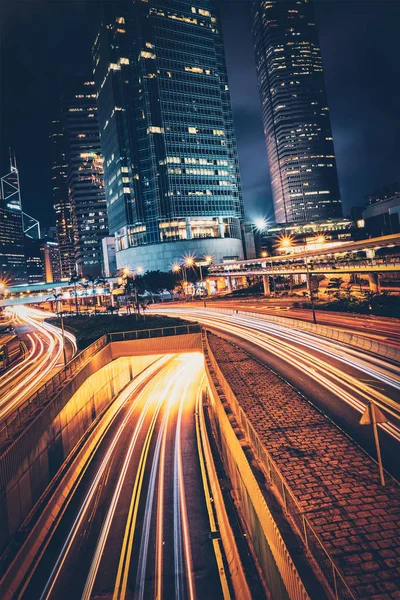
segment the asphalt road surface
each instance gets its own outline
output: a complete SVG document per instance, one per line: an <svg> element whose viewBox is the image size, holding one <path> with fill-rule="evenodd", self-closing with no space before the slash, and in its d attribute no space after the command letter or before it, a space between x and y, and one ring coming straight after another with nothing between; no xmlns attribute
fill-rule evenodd
<svg viewBox="0 0 400 600"><path fill-rule="evenodd" d="M320 336L253 317L213 313L211 309L188 307L178 309L156 307L152 310L197 321L241 346L283 377L341 427L374 457L375 451L372 428L368 426L360 426L359 421L369 402L374 402L381 409L389 421L379 426L384 464L390 472L400 478L400 467L398 457L400 449L400 369L398 365L363 351Z"/></svg>
<svg viewBox="0 0 400 600"><path fill-rule="evenodd" d="M60 329L43 321L49 314L26 306L19 306L7 309L11 323L26 347L26 352L23 358L10 366L0 377L0 423L15 410L53 375L64 366L63 349L63 337ZM66 331L66 356L68 361L76 351L75 337Z"/></svg>
<svg viewBox="0 0 400 600"><path fill-rule="evenodd" d="M205 375L203 357L200 353L165 356L152 366L152 377L141 389L129 393L115 419L84 472L79 484L49 544L39 560L20 597L31 600L47 598L61 600L98 598L115 600L152 598L163 599L223 599L223 583L210 535L210 525L202 479L196 437L195 404L199 400Z"/></svg>

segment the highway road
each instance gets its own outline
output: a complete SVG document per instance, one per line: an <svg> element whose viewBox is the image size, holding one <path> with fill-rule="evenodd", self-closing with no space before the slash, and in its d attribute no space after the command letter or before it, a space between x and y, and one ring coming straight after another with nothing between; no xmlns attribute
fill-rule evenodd
<svg viewBox="0 0 400 600"><path fill-rule="evenodd" d="M175 309L158 307L150 310L171 315L179 315L190 320L196 320L241 346L273 369L288 381L373 455L375 451L371 428L358 425L361 416L370 400L382 409L389 421L380 425L382 449L385 465L395 476L400 477L400 467L398 459L400 437L400 367L361 350L306 332L263 320L238 314L228 315L212 312L212 308L194 308L188 307Z"/></svg>
<svg viewBox="0 0 400 600"><path fill-rule="evenodd" d="M203 357L200 353L163 356L151 368L151 377L138 388L128 391L114 420L89 462L48 546L43 552L19 597L27 599L77 599L104 598L116 600L152 598L159 599L209 599L229 598L229 589L220 552L210 535L211 527L198 449L196 422L196 404L200 399L205 375Z"/></svg>
<svg viewBox="0 0 400 600"><path fill-rule="evenodd" d="M316 313L318 324L356 333L400 348L400 317L398 320L365 315L320 311L317 306ZM312 311L307 309L293 308L293 298L258 299L253 298L246 300L229 300L207 301L210 308L228 308L292 318L304 321L313 322ZM202 308L203 302L190 302L190 306ZM298 298L299 302L307 301L307 298Z"/></svg>
<svg viewBox="0 0 400 600"><path fill-rule="evenodd" d="M38 388L48 379L64 366L63 349L63 337L60 329L43 321L51 315L27 306L19 306L12 308L7 308L12 325L25 345L27 350L23 358L6 370L0 377L0 421L2 421L17 408ZM74 336L70 332L65 332L67 360L71 358L76 350L76 344Z"/></svg>

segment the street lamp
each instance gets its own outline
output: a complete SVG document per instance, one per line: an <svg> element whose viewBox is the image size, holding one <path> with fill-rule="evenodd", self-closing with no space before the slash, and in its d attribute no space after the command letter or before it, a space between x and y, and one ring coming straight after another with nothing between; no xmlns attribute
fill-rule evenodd
<svg viewBox="0 0 400 600"><path fill-rule="evenodd" d="M210 255L206 255L208 256L205 256L203 261L195 262L194 264L200 268L200 269L201 286L203 290L203 273L202 269L203 265L205 267L209 266L212 262L214 258ZM203 299L204 307L206 307L206 301L205 296Z"/></svg>
<svg viewBox="0 0 400 600"><path fill-rule="evenodd" d="M306 240L303 236L303 242L304 260L306 272L306 276L307 284L312 311L313 319L313 323L317 324L315 308L313 295L311 285L311 277L309 269L308 261L308 257L306 245ZM281 248L289 249L292 245L292 241L290 237L285 237L281 239Z"/></svg>
<svg viewBox="0 0 400 600"><path fill-rule="evenodd" d="M62 293L57 293L56 289L53 289L53 294L47 300L56 300L57 311L60 317L62 334L63 346L63 351L64 367L67 363L66 348L65 331L64 324L64 320L62 308L62 303L59 299L63 297Z"/></svg>

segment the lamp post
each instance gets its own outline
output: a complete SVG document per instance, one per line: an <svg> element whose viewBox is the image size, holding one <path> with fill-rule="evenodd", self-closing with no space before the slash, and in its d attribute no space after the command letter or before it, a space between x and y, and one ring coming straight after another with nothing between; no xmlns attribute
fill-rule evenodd
<svg viewBox="0 0 400 600"><path fill-rule="evenodd" d="M201 286L203 290L203 274L202 267L206 267L210 265L212 263L213 257L210 255L206 256L205 256L203 261L195 262L194 264L199 267L200 270ZM206 307L206 300L205 295L203 299L204 307Z"/></svg>
<svg viewBox="0 0 400 600"><path fill-rule="evenodd" d="M75 304L76 311L76 315L78 315L79 311L78 301L77 294L77 284L80 280L81 279L77 276L72 276L69 282L70 286L72 284L74 288Z"/></svg>
<svg viewBox="0 0 400 600"><path fill-rule="evenodd" d="M306 240L304 235L303 237L303 252L306 274L307 285L311 306L313 318L313 323L317 324L315 307L313 295L311 285L311 276L309 268L308 260L308 256L306 246ZM282 239L280 248L288 248L292 247L291 239L288 237Z"/></svg>
<svg viewBox="0 0 400 600"><path fill-rule="evenodd" d="M53 289L53 294L46 300L54 300L56 301L57 311L60 317L62 334L63 344L63 352L64 366L66 366L67 362L65 336L64 320L62 308L62 303L59 298L62 298L62 294L56 292L56 289Z"/></svg>

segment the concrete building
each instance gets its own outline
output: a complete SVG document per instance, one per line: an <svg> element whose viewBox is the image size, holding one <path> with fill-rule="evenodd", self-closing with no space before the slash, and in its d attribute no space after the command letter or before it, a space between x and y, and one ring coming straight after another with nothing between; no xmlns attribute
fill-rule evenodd
<svg viewBox="0 0 400 600"><path fill-rule="evenodd" d="M103 270L101 240L108 234L107 211L105 196L103 176L103 161L100 150L100 143L97 117L96 92L93 82L82 78L78 78L69 84L73 91L65 95L63 102L63 125L65 133L66 146L67 182L72 218L75 259L77 274L85 276L100 276Z"/></svg>
<svg viewBox="0 0 400 600"><path fill-rule="evenodd" d="M0 277L3 283L10 283L19 284L28 282L26 261L21 199L20 195L18 171L13 160L11 160L9 173L0 178Z"/></svg>
<svg viewBox="0 0 400 600"><path fill-rule="evenodd" d="M322 59L312 2L307 0L254 0L253 5L253 31L256 63L272 188L276 223L298 222L341 217L342 210L327 97L325 87Z"/></svg>
<svg viewBox="0 0 400 600"><path fill-rule="evenodd" d="M102 239L102 248L104 271L104 277L110 277L115 276L117 272L116 249L116 242L114 237L109 236Z"/></svg>
<svg viewBox="0 0 400 600"><path fill-rule="evenodd" d="M400 232L400 194L396 194L396 195L377 201L366 206L362 212L362 219L364 222L364 227L367 234L371 237L376 237L384 235L388 235Z"/></svg>
<svg viewBox="0 0 400 600"><path fill-rule="evenodd" d="M243 208L235 138L220 23L216 2L209 0L191 4L180 0L152 0L125 4L118 12L115 3L110 3L113 14L106 16L93 47L94 75L98 97L98 111L110 231L116 238L117 267L169 270L172 264L190 255L200 258L210 254L218 261L243 257L241 230Z"/></svg>
<svg viewBox="0 0 400 600"><path fill-rule="evenodd" d="M61 260L61 278L66 279L70 279L75 272L75 254L71 205L68 193L67 172L67 165L64 129L61 120L52 120L52 131L50 136L52 160L52 180L53 202L56 220L57 236L57 240L59 244Z"/></svg>

